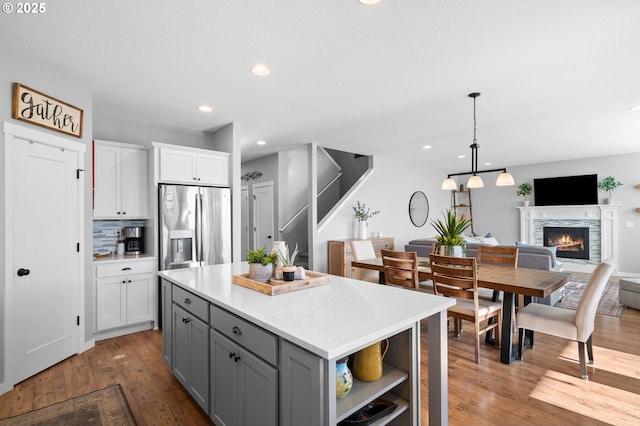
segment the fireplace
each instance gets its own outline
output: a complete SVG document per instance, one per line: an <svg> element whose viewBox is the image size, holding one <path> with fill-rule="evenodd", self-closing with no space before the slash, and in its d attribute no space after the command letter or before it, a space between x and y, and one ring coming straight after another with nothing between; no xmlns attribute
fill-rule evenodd
<svg viewBox="0 0 640 426"><path fill-rule="evenodd" d="M557 251L556 256L561 258L582 259L589 260L589 227L551 227L545 226L543 229L543 244L546 246L557 246Z"/></svg>

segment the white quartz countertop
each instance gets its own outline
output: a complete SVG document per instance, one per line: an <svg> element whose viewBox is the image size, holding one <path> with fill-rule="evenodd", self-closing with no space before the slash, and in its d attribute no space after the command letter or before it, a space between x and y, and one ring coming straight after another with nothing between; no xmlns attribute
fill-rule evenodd
<svg viewBox="0 0 640 426"><path fill-rule="evenodd" d="M155 259L155 256L151 254L128 254L120 255L112 254L105 256L94 256L93 263L96 264L102 264L127 261L140 261L144 260Z"/></svg>
<svg viewBox="0 0 640 426"><path fill-rule="evenodd" d="M232 275L239 275L248 272L248 263L238 263L208 266L158 272L160 276L206 299L216 305L250 321L326 359L342 357L408 328L415 322L442 311L455 304L453 300L438 296L330 275L330 284L274 296L270 296L232 283Z"/></svg>

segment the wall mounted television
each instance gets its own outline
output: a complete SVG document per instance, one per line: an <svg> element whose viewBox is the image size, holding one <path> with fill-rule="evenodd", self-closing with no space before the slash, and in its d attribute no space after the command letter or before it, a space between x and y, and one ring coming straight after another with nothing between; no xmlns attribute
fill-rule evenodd
<svg viewBox="0 0 640 426"><path fill-rule="evenodd" d="M589 205L598 204L597 181L597 174L590 174L588 175L568 176L534 179L534 201L536 206L571 205Z"/></svg>

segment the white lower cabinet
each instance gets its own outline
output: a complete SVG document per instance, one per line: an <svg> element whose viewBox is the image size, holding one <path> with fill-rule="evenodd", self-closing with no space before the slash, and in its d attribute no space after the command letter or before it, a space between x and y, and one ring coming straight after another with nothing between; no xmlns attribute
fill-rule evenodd
<svg viewBox="0 0 640 426"><path fill-rule="evenodd" d="M271 366L218 332L211 328L211 417L214 423L221 426L243 425L247 426L256 425L273 426L277 425L278 387L278 370Z"/></svg>
<svg viewBox="0 0 640 426"><path fill-rule="evenodd" d="M155 278L153 272L154 268L154 260L142 262L122 262L96 266L96 319L95 328L97 332L141 323L153 320L153 314L154 298L153 293Z"/></svg>

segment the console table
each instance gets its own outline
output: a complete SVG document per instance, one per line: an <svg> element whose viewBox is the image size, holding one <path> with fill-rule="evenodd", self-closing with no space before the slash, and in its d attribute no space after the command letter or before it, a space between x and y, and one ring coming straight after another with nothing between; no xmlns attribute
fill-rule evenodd
<svg viewBox="0 0 640 426"><path fill-rule="evenodd" d="M343 240L332 240L328 241L328 272L329 274L353 278L353 270L351 264L353 257L350 242L355 239L345 239ZM372 242L377 257L381 257L380 250L395 250L394 237L381 237L379 238L372 238L368 239Z"/></svg>

